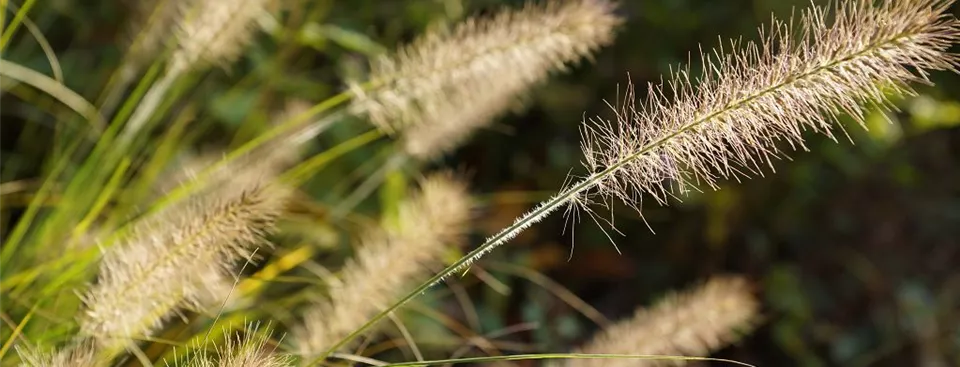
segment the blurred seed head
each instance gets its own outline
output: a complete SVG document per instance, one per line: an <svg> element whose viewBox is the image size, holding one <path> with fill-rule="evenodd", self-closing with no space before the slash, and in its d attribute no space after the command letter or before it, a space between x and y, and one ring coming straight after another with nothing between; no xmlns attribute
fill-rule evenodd
<svg viewBox="0 0 960 367"><path fill-rule="evenodd" d="M81 342L69 346L62 350L51 352L44 352L34 348L23 347L18 345L16 349L21 361L21 366L26 367L99 367L109 365L106 361L98 360L95 346L91 343L85 342Z"/></svg>
<svg viewBox="0 0 960 367"><path fill-rule="evenodd" d="M203 192L150 217L140 219L127 237L104 253L97 281L83 297L85 308L80 318L81 334L96 339L102 348L111 350L129 345L135 338L149 336L179 310L205 311L216 300L222 300L228 289L236 264L241 261L252 261L257 246L269 244L263 239L283 210L290 189L269 181L272 177L249 171L239 171L234 178L216 189Z"/></svg>
<svg viewBox="0 0 960 367"><path fill-rule="evenodd" d="M521 10L504 10L491 17L472 18L449 30L436 28L390 56L383 57L373 62L371 76L374 86L368 93L358 86L352 87L356 94L354 110L367 113L375 124L388 131L397 131L411 125L433 126L446 123L443 129L459 139L467 133L453 129L458 126L466 130L499 115L510 105L511 99L547 78L551 72L564 70L613 40L615 30L622 20L614 14L614 2L606 0L582 0L560 1L553 0L540 4L529 3ZM450 144L441 144L430 151L441 151ZM422 141L415 150L419 155L426 145ZM423 141L442 141L424 137Z"/></svg>
<svg viewBox="0 0 960 367"><path fill-rule="evenodd" d="M284 367L293 365L292 360L289 356L276 353L276 347L268 345L271 328L260 330L258 324L250 323L244 329L241 335L234 335L227 338L225 345L216 347L216 359L204 355L191 361L189 366L204 367Z"/></svg>
<svg viewBox="0 0 960 367"><path fill-rule="evenodd" d="M201 1L184 2L181 8L182 17L175 32L179 46L172 55L170 69L197 68L212 65L227 65L240 56L253 36L256 18L269 10L275 0L199 0Z"/></svg>
<svg viewBox="0 0 960 367"><path fill-rule="evenodd" d="M579 353L598 354L623 354L703 357L720 348L737 340L742 333L750 331L758 320L759 305L752 293L748 282L741 277L718 276L695 288L678 294L668 295L651 308L639 308L631 319L619 322L596 336L580 349ZM684 363L675 360L607 359L573 359L567 364L571 367L585 367L600 366L609 367L679 365Z"/></svg>
<svg viewBox="0 0 960 367"><path fill-rule="evenodd" d="M405 128L401 133L400 139L403 151L412 158L423 161L427 161L437 158L455 149L465 142L475 132L487 126L502 114L514 106L518 105L517 94L521 93L525 86L513 85L512 92L497 94L479 93L474 96L470 103L464 104L451 103L453 101L440 101L434 104L432 113L437 119L426 120L421 124L412 125ZM508 90L507 82L503 82L504 91Z"/></svg>
<svg viewBox="0 0 960 367"><path fill-rule="evenodd" d="M355 257L343 267L341 280L329 286L329 300L316 304L306 312L303 325L294 330L294 338L302 354L309 357L322 353L368 321L372 316L385 309L417 281L430 275L429 268L439 264L444 253L452 246L459 244L467 230L473 205L464 184L456 180L449 174L433 174L420 182L420 192L400 205L396 223L386 224L381 228L370 229L363 239Z"/></svg>
<svg viewBox="0 0 960 367"><path fill-rule="evenodd" d="M127 51L132 60L138 67L143 64L151 62L153 58L162 53L167 47L168 43L173 37L169 30L175 28L183 16L182 10L185 6L186 0L146 0L142 1L134 1L135 20L129 26L131 38L130 47Z"/></svg>

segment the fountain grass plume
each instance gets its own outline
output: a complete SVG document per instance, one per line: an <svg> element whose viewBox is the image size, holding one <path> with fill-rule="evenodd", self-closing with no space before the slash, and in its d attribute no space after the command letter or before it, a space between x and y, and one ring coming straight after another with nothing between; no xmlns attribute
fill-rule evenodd
<svg viewBox="0 0 960 367"><path fill-rule="evenodd" d="M441 265L442 257L449 249L462 241L469 222L471 210L473 206L465 185L446 173L430 175L420 182L420 192L401 204L394 223L383 223L382 227L371 230L362 240L357 254L343 269L341 279L331 284L328 299L315 305L306 312L303 325L294 332L296 342L303 356L316 356L337 343L376 314L390 305L413 284L429 276L431 267Z"/></svg>
<svg viewBox="0 0 960 367"><path fill-rule="evenodd" d="M394 54L382 57L373 62L371 76L374 87L368 91L355 87L355 110L367 113L373 123L389 131L397 131L411 125L438 123L463 116L450 106L463 108L480 101L487 110L503 111L506 105L504 101L545 80L552 72L566 70L568 66L592 55L597 49L612 42L616 30L623 20L614 14L615 2L606 0L578 0L562 1L552 0L539 4L531 2L521 9L501 11L493 16L472 18L460 23L452 30L435 28ZM491 105L491 100L502 101Z"/></svg>
<svg viewBox="0 0 960 367"><path fill-rule="evenodd" d="M787 147L804 150L804 131L812 131L832 136L841 116L850 116L862 125L867 111L875 106L889 106L895 97L912 94L912 83L929 83L929 73L939 70L957 72L957 56L948 50L960 38L960 22L947 11L953 0L851 0L828 7L811 6L795 22L774 20L770 28L762 29L760 42L733 42L733 53L722 48L704 56L699 78L687 68L672 74L665 83L650 85L647 98L637 101L632 91L615 110L615 120L592 119L583 125L586 176L572 179L559 193L535 207L446 269L429 279L358 329L333 349L346 343L427 288L469 266L473 262L560 208L589 210L589 202L618 199L637 207L646 196L659 203L702 185L715 187L720 179L760 174Z"/></svg>
<svg viewBox="0 0 960 367"><path fill-rule="evenodd" d="M704 357L716 350L733 342L756 325L759 311L759 301L754 297L749 283L744 278L731 276L715 276L703 284L683 292L666 296L650 308L639 308L631 318L612 325L581 347L578 353L595 354L623 354ZM682 360L574 359L567 362L568 367L596 367L678 365Z"/></svg>

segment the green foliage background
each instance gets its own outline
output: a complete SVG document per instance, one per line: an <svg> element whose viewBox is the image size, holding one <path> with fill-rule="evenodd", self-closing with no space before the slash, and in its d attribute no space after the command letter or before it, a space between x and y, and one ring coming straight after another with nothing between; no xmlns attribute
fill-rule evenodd
<svg viewBox="0 0 960 367"><path fill-rule="evenodd" d="M897 112L872 114L869 133L847 124L852 143L813 137L809 151L792 154L793 161L776 162L776 174L693 195L669 207L643 206L642 215L618 205L610 214L623 236L614 236L622 256L592 220L573 225L556 215L490 255L477 268L498 281L468 276L452 282L463 288L474 310L459 305L443 290L419 302L473 324L482 333L531 322L539 327L502 338L541 351L565 351L588 338L597 326L538 285L501 268L506 262L544 273L615 320L668 291L717 273L739 272L754 280L764 303L765 323L757 332L717 355L761 366L960 365L960 168L960 81L956 75L936 74L937 87L920 87L921 96L901 101ZM595 60L530 92L523 110L506 118L437 165L464 171L485 205L476 222L476 241L509 223L514 217L561 186L571 167L579 167L579 126L585 115L610 116L604 101L616 101L629 78L639 85L654 82L703 48L715 47L719 38L753 37L772 12L783 18L804 0L624 0L621 12L628 20L615 45L602 51ZM363 79L368 59L390 50L436 24L452 24L470 15L521 1L475 0L347 1L285 0L285 24L262 22L265 29L238 63L203 75L179 109L196 117L184 139L185 152L215 151L247 140L265 128L287 100L319 101L344 89L344 80ZM115 1L44 0L29 14L54 49L67 86L94 101L121 59L130 5ZM49 163L76 135L63 122L73 113L31 88L4 83L0 109L2 150L2 183L19 181L32 188ZM343 197L382 161L385 141L356 150L326 168L301 189L317 199L319 210ZM53 76L51 65L29 33L20 31L2 57ZM377 195L364 202L358 211L372 216L395 203L418 173L409 170L390 176ZM310 144L310 153L319 152L369 129L363 121L339 124ZM319 222L285 224L310 236L329 235L331 248L348 246L348 229ZM3 196L2 230L5 236L30 198L31 189ZM441 337L450 332L423 317L414 327L418 334ZM264 312L283 323L290 316L268 304Z"/></svg>

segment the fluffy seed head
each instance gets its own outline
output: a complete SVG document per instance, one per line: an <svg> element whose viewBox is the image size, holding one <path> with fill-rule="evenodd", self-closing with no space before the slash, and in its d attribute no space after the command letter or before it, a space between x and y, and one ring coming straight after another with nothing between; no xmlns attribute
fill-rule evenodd
<svg viewBox="0 0 960 367"><path fill-rule="evenodd" d="M96 353L96 349L92 343L79 343L62 350L49 353L45 353L32 348L15 347L21 360L21 366L26 367L98 367L107 365L106 361L98 360Z"/></svg>
<svg viewBox="0 0 960 367"><path fill-rule="evenodd" d="M434 103L432 113L437 119L426 120L421 124L409 126L401 132L401 143L404 152L414 159L425 161L436 158L455 149L467 140L474 132L485 127L492 122L507 109L517 104L516 100L517 94L522 92L523 86L509 87L506 81L503 86L505 91L509 89L510 93L479 93L473 96L469 104L457 104L450 101L438 101Z"/></svg>
<svg viewBox="0 0 960 367"><path fill-rule="evenodd" d="M172 56L170 69L200 67L210 64L225 65L238 58L253 36L254 21L258 15L267 11L273 0L203 0L184 3L182 9L183 17L176 32L179 47Z"/></svg>
<svg viewBox="0 0 960 367"><path fill-rule="evenodd" d="M663 204L672 196L703 184L716 188L717 179L758 174L781 154L779 146L785 144L794 149L805 149L803 135L807 130L825 134L832 138L838 117L847 114L862 124L867 108L872 105L889 106L890 97L913 93L909 83L928 83L928 73L933 70L954 70L958 59L946 50L959 39L960 23L945 12L954 0L886 0L851 0L838 2L832 13L826 8L814 7L804 12L798 22L774 21L768 29L761 31L763 42L743 45L732 41L733 54L725 54L723 48L715 51L715 57L705 56L701 76L695 78L688 69L675 73L666 85L650 85L648 99L637 104L631 86L615 121L596 120L584 132L583 148L595 190L582 191L620 199L631 204L638 204L642 193Z"/></svg>
<svg viewBox="0 0 960 367"><path fill-rule="evenodd" d="M469 19L452 30L434 29L394 55L378 59L372 66L371 78L375 86L367 95L358 87L354 106L358 111L367 112L374 123L387 130L397 130L412 124L432 124L461 119L465 109L476 110L468 106L474 103L484 104L486 108L502 112L509 104L511 98L544 79L553 71L562 70L612 41L615 29L622 20L613 14L615 4L607 0L577 0L563 1L551 0L542 5L529 4L520 10L507 10L488 18Z"/></svg>
<svg viewBox="0 0 960 367"><path fill-rule="evenodd" d="M169 30L177 26L178 21L182 19L182 11L185 0L155 0L153 1L137 1L135 5L135 22L130 25L132 37L132 42L128 51L130 55L138 64L148 62L164 50L171 36Z"/></svg>
<svg viewBox="0 0 960 367"><path fill-rule="evenodd" d="M149 336L180 308L201 311L213 300L223 299L225 278L230 277L238 260L251 261L255 250L280 214L290 191L286 188L238 173L238 178L226 183L232 185L200 194L151 217L142 219L123 242L108 249L102 260L98 280L84 296L85 310L80 319L81 334L95 338L105 349L111 350L125 346L136 337Z"/></svg>
<svg viewBox="0 0 960 367"><path fill-rule="evenodd" d="M749 331L756 322L759 305L751 292L748 282L744 278L719 276L711 279L703 285L685 292L668 296L649 309L639 308L632 318L613 325L582 347L579 353L600 354L613 354L691 356L702 357L736 340L742 332ZM607 367L634 366L676 365L678 361L626 359L575 359L569 361L569 367L582 367L603 366Z"/></svg>
<svg viewBox="0 0 960 367"><path fill-rule="evenodd" d="M459 244L466 230L472 205L464 184L455 180L449 174L437 174L422 180L420 193L401 204L396 222L374 230L363 239L356 255L342 270L342 278L335 284L330 285L329 300L316 305L306 313L304 323L294 334L301 353L306 356L316 355L325 351L364 324L375 314L386 308L402 295L415 282L429 276L429 268L438 265L448 246Z"/></svg>
<svg viewBox="0 0 960 367"><path fill-rule="evenodd" d="M245 329L242 336L228 338L225 345L216 349L217 357L215 361L205 355L191 361L188 366L203 367L281 367L292 366L292 359L288 356L275 353L275 348L267 345L271 328L258 333L257 324L250 324Z"/></svg>

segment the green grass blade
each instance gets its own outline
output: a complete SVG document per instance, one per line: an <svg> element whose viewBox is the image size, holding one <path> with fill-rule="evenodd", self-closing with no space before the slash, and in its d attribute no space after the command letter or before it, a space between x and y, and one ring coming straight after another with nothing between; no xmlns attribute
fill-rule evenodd
<svg viewBox="0 0 960 367"><path fill-rule="evenodd" d="M105 120L100 114L96 107L81 96L68 88L61 83L45 75L16 63L0 59L0 75L22 82L44 92L85 118L98 133L104 130L106 125Z"/></svg>
<svg viewBox="0 0 960 367"><path fill-rule="evenodd" d="M10 234L0 253L0 267L5 268L9 266L11 258L30 228L33 221L46 201L55 185L58 177L66 168L70 160L68 153L63 156L48 175L28 206L25 212L18 222L14 229ZM73 153L80 145L81 141L78 138L67 150Z"/></svg>
<svg viewBox="0 0 960 367"><path fill-rule="evenodd" d="M321 169L334 160L367 144L374 141L383 136L383 132L379 130L372 130L368 132L352 138L318 154L292 168L281 176L281 180L295 184L300 183L319 172Z"/></svg>
<svg viewBox="0 0 960 367"><path fill-rule="evenodd" d="M302 125L312 117L335 107L351 99L351 94L346 91L322 102L310 109L271 129L227 154L222 160L200 172L192 182L179 187L151 206L146 214L158 212L167 206L180 200L195 192L208 177L225 166L275 138ZM336 113L327 116L315 123L317 128L326 127L340 119L341 113Z"/></svg>
<svg viewBox="0 0 960 367"><path fill-rule="evenodd" d="M25 17L34 4L36 0L27 0L19 9L10 23L6 25L0 38L0 52L4 51L10 40ZM0 7L0 11L5 12L8 4L8 0L4 0L2 3L3 7Z"/></svg>
<svg viewBox="0 0 960 367"><path fill-rule="evenodd" d="M74 229L71 242L75 241L84 234L93 222L99 215L106 206L120 186L123 177L130 165L130 159L123 159L120 165L116 170L108 182L105 188L100 194L94 204L93 207Z"/></svg>
<svg viewBox="0 0 960 367"><path fill-rule="evenodd" d="M497 356L475 357L409 362L387 364L384 366L396 367L431 366L435 365L503 361L535 360L554 359L626 359L645 360L668 361L678 362L683 361L700 361L719 362L748 367L754 367L753 365L733 360L716 358L702 357L651 355L611 354L592 354L570 353L547 353L543 354L528 354Z"/></svg>
<svg viewBox="0 0 960 367"><path fill-rule="evenodd" d="M39 304L35 304L31 309L24 317L21 321L17 326L11 335L8 339L0 349L0 359L1 361L18 337L19 337L23 330L34 314Z"/></svg>

